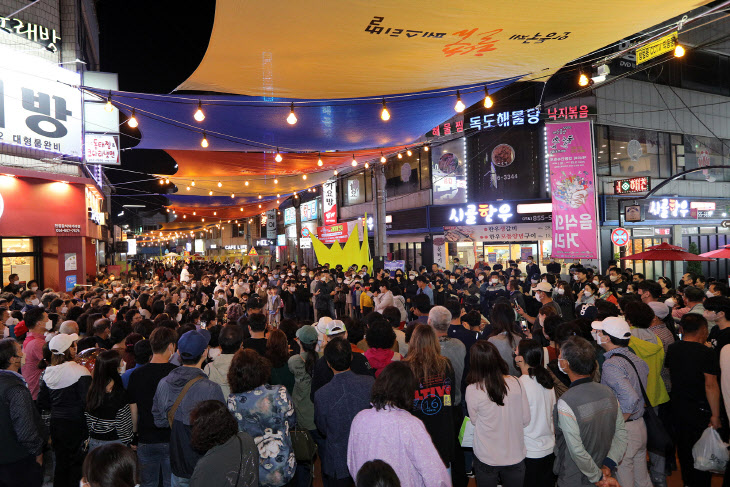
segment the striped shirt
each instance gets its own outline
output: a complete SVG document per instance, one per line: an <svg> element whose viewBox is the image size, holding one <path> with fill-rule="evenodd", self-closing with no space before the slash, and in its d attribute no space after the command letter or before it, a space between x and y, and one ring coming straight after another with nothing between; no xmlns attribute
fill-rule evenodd
<svg viewBox="0 0 730 487"><path fill-rule="evenodd" d="M629 358L636 368L641 377L641 383L646 387L649 370L648 364L627 347L621 347L605 353L601 379L601 383L610 387L617 396L622 413L630 415L629 422L643 417L645 405L638 376L633 367L623 357L615 357L616 354L621 354Z"/></svg>
<svg viewBox="0 0 730 487"><path fill-rule="evenodd" d="M133 429L130 405L124 393L107 393L101 406L91 411L85 413L86 421L90 437L98 440L111 441L117 440L129 445L132 441L133 433Z"/></svg>

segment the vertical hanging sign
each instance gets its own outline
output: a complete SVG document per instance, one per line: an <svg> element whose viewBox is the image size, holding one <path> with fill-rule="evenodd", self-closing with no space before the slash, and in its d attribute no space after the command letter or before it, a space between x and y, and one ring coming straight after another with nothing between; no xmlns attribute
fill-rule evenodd
<svg viewBox="0 0 730 487"><path fill-rule="evenodd" d="M267 210L266 215L266 231L267 239L274 240L277 236L277 212L276 208L271 210Z"/></svg>
<svg viewBox="0 0 730 487"><path fill-rule="evenodd" d="M337 209L336 186L336 180L329 180L323 183L323 189L322 196L324 219L324 225L331 225L337 223Z"/></svg>
<svg viewBox="0 0 730 487"><path fill-rule="evenodd" d="M593 155L592 129L590 120L581 122L547 123L547 151L549 159L550 176L553 210L552 233L552 257L557 258L598 259L597 230L597 212Z"/></svg>

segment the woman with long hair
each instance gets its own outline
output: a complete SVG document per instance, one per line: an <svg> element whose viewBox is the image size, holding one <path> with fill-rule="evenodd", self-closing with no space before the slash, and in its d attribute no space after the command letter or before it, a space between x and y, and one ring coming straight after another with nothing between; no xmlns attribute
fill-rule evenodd
<svg viewBox="0 0 730 487"><path fill-rule="evenodd" d="M75 363L77 335L59 334L49 341L50 364L43 373L37 402L40 410L50 410L50 434L56 457L54 476L54 487L74 487L78 486L82 476L83 455L78 455L87 436L87 429L84 419L84 413L87 393L91 380L90 372L83 366Z"/></svg>
<svg viewBox="0 0 730 487"><path fill-rule="evenodd" d="M223 402L215 400L207 400L199 403L191 412L191 444L195 450L204 455L197 463L190 481L190 487L205 487L209 486L228 487L258 487L259 471L259 454L252 437L247 433L239 430L236 419Z"/></svg>
<svg viewBox="0 0 730 487"><path fill-rule="evenodd" d="M569 321L575 318L575 305L576 299L571 286L568 282L561 280L558 281L553 294L553 299L560 307L564 319Z"/></svg>
<svg viewBox="0 0 730 487"><path fill-rule="evenodd" d="M508 372L514 376L518 376L519 372L513 363L512 357L512 353L522 338L515 332L515 312L508 302L498 302L492 308L490 316L490 322L492 326L492 332L488 339L497 349L505 364L508 364Z"/></svg>
<svg viewBox="0 0 730 487"><path fill-rule="evenodd" d="M537 342L533 340L522 340L517 347L515 361L522 373L519 379L527 396L530 412L530 424L524 428L524 438L526 450L524 486L552 485L554 481L553 470L555 438L553 420L553 410L556 403L556 398L552 378L543 365L544 357L544 348Z"/></svg>
<svg viewBox="0 0 730 487"><path fill-rule="evenodd" d="M86 410L85 414L89 435L91 448L107 443L123 443L127 445L131 444L133 437L133 421L130 406L124 389L119 371L121 356L116 350L109 350L99 353L96 359L92 380L86 398Z"/></svg>
<svg viewBox="0 0 730 487"><path fill-rule="evenodd" d="M387 459L403 487L446 487L451 485L451 477L440 458L422 421L410 414L417 385L412 369L403 362L398 361L388 364L375 382L371 391L371 401L373 408L360 411L352 421L347 450L347 464L350 473L355 477L362 466L370 461L378 459Z"/></svg>
<svg viewBox="0 0 730 487"><path fill-rule="evenodd" d="M289 346L288 340L286 335L281 329L275 329L268 333L266 348L266 358L272 363L271 385L284 385L288 393L292 395L295 382L295 378L288 366L288 361L290 357Z"/></svg>
<svg viewBox="0 0 730 487"><path fill-rule="evenodd" d="M503 360L498 349L492 342L479 340L470 348L470 370L467 376L467 387L465 397L470 419L474 426L474 470L478 487L495 487L500 484L504 487L523 487L526 452L524 430L530 423L530 409L526 393L519 380L509 374L507 363Z"/></svg>
<svg viewBox="0 0 730 487"><path fill-rule="evenodd" d="M412 413L423 422L444 464L448 468L453 460L455 448L452 402L452 388L459 386L455 381L455 373L449 359L441 355L440 344L432 327L424 324L418 324L414 330L409 343L409 352L405 362L412 370L417 382Z"/></svg>
<svg viewBox="0 0 730 487"><path fill-rule="evenodd" d="M259 453L259 484L266 487L281 487L293 478L296 467L295 455L293 450L290 433L296 422L296 415L291 399L284 386L268 384L271 374L271 363L252 349L242 349L237 351L231 363L228 376L231 393L228 398L228 409L232 412L238 423L239 430L247 433L253 437Z"/></svg>

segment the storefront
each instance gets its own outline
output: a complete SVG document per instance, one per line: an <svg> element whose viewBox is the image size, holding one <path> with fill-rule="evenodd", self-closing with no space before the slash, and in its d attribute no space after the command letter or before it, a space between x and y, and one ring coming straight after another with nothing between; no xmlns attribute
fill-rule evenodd
<svg viewBox="0 0 730 487"><path fill-rule="evenodd" d="M41 286L64 290L70 289L77 284L84 284L96 274L98 264L104 263L106 223L103 196L92 179L67 176L64 181L51 181L44 178L48 175L12 168L5 168L6 173L0 177L0 255L2 259L1 281L6 284L10 274L18 274L22 283L32 280L38 280Z"/></svg>
<svg viewBox="0 0 730 487"><path fill-rule="evenodd" d="M618 246L612 242L610 236L612 231L617 228L618 200L614 197L605 197L605 215L609 219L601 229L601 240L604 259L611 258L618 259L622 257L646 250L650 246L665 242L682 247L698 254L719 248L730 243L730 228L723 226L723 221L727 221L730 214L730 199L707 198L659 197L624 203L622 216L623 226L629 233L629 242L624 246ZM661 276L665 276L675 279L687 269L684 262L638 261L626 260L620 261L622 266L631 268L636 272L643 273L647 279L655 279ZM726 259L718 259L711 262L704 262L695 264L705 276L725 278L730 274L730 267Z"/></svg>
<svg viewBox="0 0 730 487"><path fill-rule="evenodd" d="M486 261L491 265L499 263L506 266L509 260L526 260L528 256L533 256L538 262L546 259L550 256L552 248L552 206L549 200L505 201L429 207L429 220L434 248L434 261L446 268L451 268L455 258L459 257L461 265L472 268L476 262Z"/></svg>
<svg viewBox="0 0 730 487"><path fill-rule="evenodd" d="M297 215L297 208L290 206L282 209L284 224L284 238L285 248L282 247L278 234L275 243L281 256L285 256L287 260L296 260L297 252L300 245L303 252L304 261L299 264L305 264L311 267L315 265L316 258L309 235L318 235L317 229L320 215L319 198L316 197L308 201L302 201L299 205L299 211L301 222L301 232L297 232L297 227L296 223ZM291 199L286 203L291 204Z"/></svg>

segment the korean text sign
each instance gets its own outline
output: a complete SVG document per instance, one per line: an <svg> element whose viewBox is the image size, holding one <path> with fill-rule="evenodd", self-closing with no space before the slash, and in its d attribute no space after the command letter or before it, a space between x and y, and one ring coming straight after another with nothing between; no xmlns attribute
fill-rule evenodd
<svg viewBox="0 0 730 487"><path fill-rule="evenodd" d="M337 223L337 205L336 194L337 180L327 180L323 185L322 201L323 205L324 221L325 226Z"/></svg>
<svg viewBox="0 0 730 487"><path fill-rule="evenodd" d="M54 66L39 66L36 73L35 67L39 61L34 61L12 70L0 69L0 142L45 151L78 157L82 157L81 95L78 89L74 87L80 84L79 74Z"/></svg>
<svg viewBox="0 0 730 487"><path fill-rule="evenodd" d="M546 125L553 213L552 232L553 247L552 256L556 258L598 258L597 239L597 220L591 122L578 122L550 123Z"/></svg>

